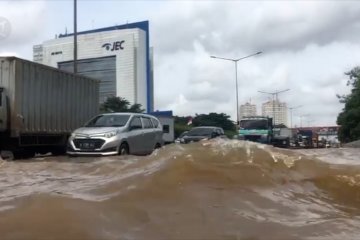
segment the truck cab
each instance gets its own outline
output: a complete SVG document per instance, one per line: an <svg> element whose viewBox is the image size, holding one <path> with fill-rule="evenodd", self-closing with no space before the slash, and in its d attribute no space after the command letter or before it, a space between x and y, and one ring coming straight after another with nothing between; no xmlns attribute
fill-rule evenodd
<svg viewBox="0 0 360 240"><path fill-rule="evenodd" d="M273 126L272 122L272 118L264 117L260 116L256 116L254 117L246 117L240 120L239 122L238 139L241 140L245 140L263 143L270 144L272 140L273 133L272 130Z"/></svg>

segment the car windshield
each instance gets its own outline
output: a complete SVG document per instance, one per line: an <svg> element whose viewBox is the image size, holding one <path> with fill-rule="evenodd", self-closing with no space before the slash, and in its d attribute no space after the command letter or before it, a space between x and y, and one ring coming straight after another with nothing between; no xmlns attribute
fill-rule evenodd
<svg viewBox="0 0 360 240"><path fill-rule="evenodd" d="M130 115L100 115L96 117L88 122L85 126L86 127L120 127L125 126L128 121L130 117Z"/></svg>
<svg viewBox="0 0 360 240"><path fill-rule="evenodd" d="M208 136L212 134L213 130L212 128L195 128L186 133L186 136Z"/></svg>
<svg viewBox="0 0 360 240"><path fill-rule="evenodd" d="M240 129L268 129L268 121L266 120L241 120L240 123Z"/></svg>

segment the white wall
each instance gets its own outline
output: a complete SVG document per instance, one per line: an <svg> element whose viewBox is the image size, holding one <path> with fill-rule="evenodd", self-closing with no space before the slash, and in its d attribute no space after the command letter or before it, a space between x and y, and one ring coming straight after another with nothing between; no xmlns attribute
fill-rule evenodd
<svg viewBox="0 0 360 240"><path fill-rule="evenodd" d="M174 137L174 120L173 118L157 116L162 126L167 125L169 125L169 133L165 133L163 134L163 138L164 142L173 142L175 140Z"/></svg>

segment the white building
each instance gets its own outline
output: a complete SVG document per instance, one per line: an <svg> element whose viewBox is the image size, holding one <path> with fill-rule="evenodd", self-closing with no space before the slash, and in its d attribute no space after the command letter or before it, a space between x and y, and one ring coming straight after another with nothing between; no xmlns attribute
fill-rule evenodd
<svg viewBox="0 0 360 240"><path fill-rule="evenodd" d="M131 104L138 103L148 112L153 111L153 94L152 55L149 45L149 32L148 21L87 31L78 33L78 73L100 80L100 102L104 102L108 96L118 96L127 99ZM34 61L68 71L73 71L73 57L74 53L73 34L65 34L51 40L45 41L43 44L34 46Z"/></svg>
<svg viewBox="0 0 360 240"><path fill-rule="evenodd" d="M273 101L269 101L265 103L262 104L262 115L265 116L273 118L273 120L274 124L278 125L279 124L283 124L287 125L288 124L287 119L287 104L283 102L277 101L279 100L275 100Z"/></svg>
<svg viewBox="0 0 360 240"><path fill-rule="evenodd" d="M158 118L162 126L163 130L163 137L164 143L173 143L175 139L174 125L174 121L173 112L171 111L155 111L157 112L148 113Z"/></svg>
<svg viewBox="0 0 360 240"><path fill-rule="evenodd" d="M239 110L240 119L244 117L255 116L257 116L257 112L256 105L254 104L248 103L248 102L240 106L240 112Z"/></svg>

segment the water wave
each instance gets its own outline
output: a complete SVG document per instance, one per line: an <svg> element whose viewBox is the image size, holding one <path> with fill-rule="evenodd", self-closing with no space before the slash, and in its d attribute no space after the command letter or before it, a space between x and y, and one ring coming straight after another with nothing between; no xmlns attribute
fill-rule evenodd
<svg viewBox="0 0 360 240"><path fill-rule="evenodd" d="M279 149L255 143L233 140L215 140L186 145L169 145L146 157L66 158L45 157L30 161L0 162L0 234L6 238L11 239L46 238L50 236L60 239L66 238L107 239L323 239L354 238L360 234L360 167L356 161L359 151L349 152L343 149L331 150L315 150L299 151ZM19 224L23 227L15 231L13 227Z"/></svg>

